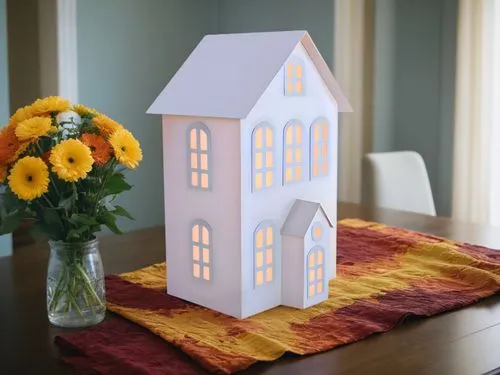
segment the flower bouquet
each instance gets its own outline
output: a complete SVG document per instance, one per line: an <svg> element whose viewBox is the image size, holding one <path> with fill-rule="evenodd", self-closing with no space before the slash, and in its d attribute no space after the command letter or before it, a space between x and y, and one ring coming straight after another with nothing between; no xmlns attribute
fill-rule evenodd
<svg viewBox="0 0 500 375"><path fill-rule="evenodd" d="M142 159L142 153L139 143L130 132L117 122L93 109L80 105L73 105L67 100L57 97L47 97L17 110L0 133L0 187L3 191L3 201L0 214L0 234L10 233L16 229L22 219L32 221L31 232L35 237L44 236L48 238L51 250L47 278L47 307L49 319L53 324L61 326L84 326L98 323L104 318L105 308L104 276L95 233L105 226L115 233L121 233L116 224L117 215L133 219L125 209L114 202L118 194L130 189L123 172L127 169L134 169Z"/></svg>

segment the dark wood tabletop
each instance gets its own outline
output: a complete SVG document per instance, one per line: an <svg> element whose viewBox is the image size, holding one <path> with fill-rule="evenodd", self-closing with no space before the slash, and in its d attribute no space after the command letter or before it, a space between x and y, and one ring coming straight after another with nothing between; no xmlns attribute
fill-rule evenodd
<svg viewBox="0 0 500 375"><path fill-rule="evenodd" d="M425 319L413 319L387 333L374 335L364 340L317 355L302 357L288 357L269 364L257 364L241 374L291 375L296 374L320 375L325 374L409 374L470 375L487 373L500 367L500 295L496 295L466 308ZM48 249L47 244L37 244L16 250L13 256L0 258L0 374L72 374L71 370L58 361L58 350L53 343L55 335L69 331L50 326L47 320L45 306L45 284ZM354 217L437 235L452 239L500 249L500 229L456 222L446 218L439 218L384 209L371 209L352 204L339 204L339 218ZM119 273L136 269L164 260L164 228L158 227L134 232L121 236L102 237L100 247L106 273Z"/></svg>

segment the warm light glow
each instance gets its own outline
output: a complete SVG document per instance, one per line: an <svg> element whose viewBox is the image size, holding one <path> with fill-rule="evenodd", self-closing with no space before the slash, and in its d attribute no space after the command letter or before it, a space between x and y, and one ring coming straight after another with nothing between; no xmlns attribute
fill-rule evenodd
<svg viewBox="0 0 500 375"><path fill-rule="evenodd" d="M208 229L204 226L202 226L202 242L203 244L208 246L209 244L209 234Z"/></svg>
<svg viewBox="0 0 500 375"><path fill-rule="evenodd" d="M266 282L271 282L273 280L273 276L272 267L270 267L266 269Z"/></svg>
<svg viewBox="0 0 500 375"><path fill-rule="evenodd" d="M256 173L255 178L255 188L258 189L262 188L263 186L263 173L259 172L261 173Z"/></svg>
<svg viewBox="0 0 500 375"><path fill-rule="evenodd" d="M329 141L328 140L328 127L326 123L324 123L321 125L322 131L322 140L325 142Z"/></svg>
<svg viewBox="0 0 500 375"><path fill-rule="evenodd" d="M318 265L322 265L323 263L323 251L318 251L317 258L317 263Z"/></svg>
<svg viewBox="0 0 500 375"><path fill-rule="evenodd" d="M273 137L272 130L270 128L266 128L266 147L271 148L273 145Z"/></svg>
<svg viewBox="0 0 500 375"><path fill-rule="evenodd" d="M298 78L302 78L302 66L299 64L297 64L296 67L296 77Z"/></svg>
<svg viewBox="0 0 500 375"><path fill-rule="evenodd" d="M208 147L208 143L207 136L206 132L204 130L200 129L200 149L203 151L207 151Z"/></svg>
<svg viewBox="0 0 500 375"><path fill-rule="evenodd" d="M288 126L286 129L286 144L288 145L292 145L293 141L293 126Z"/></svg>
<svg viewBox="0 0 500 375"><path fill-rule="evenodd" d="M314 228L314 236L316 239L320 239L322 234L322 231L320 226L318 225L317 224ZM320 263L319 259L319 255L318 258L318 263Z"/></svg>
<svg viewBox="0 0 500 375"><path fill-rule="evenodd" d="M267 153L266 151L266 167L271 168L273 165L273 153L272 151L268 151Z"/></svg>
<svg viewBox="0 0 500 375"><path fill-rule="evenodd" d="M286 182L290 182L292 179L292 169L291 167L287 167L286 169L285 176L285 180Z"/></svg>
<svg viewBox="0 0 500 375"><path fill-rule="evenodd" d="M198 172L192 172L191 175L191 184L193 187L197 187L198 185Z"/></svg>
<svg viewBox="0 0 500 375"><path fill-rule="evenodd" d="M325 159L327 158L327 145L328 144L324 143L322 145L322 158Z"/></svg>
<svg viewBox="0 0 500 375"><path fill-rule="evenodd" d="M319 140L319 127L318 125L314 125L313 134L314 132L314 139L315 145Z"/></svg>
<svg viewBox="0 0 500 375"><path fill-rule="evenodd" d="M321 267L320 266L317 270L317 280L322 280L323 274L323 268Z"/></svg>
<svg viewBox="0 0 500 375"><path fill-rule="evenodd" d="M201 176L201 187L205 189L208 189L208 174L206 173L202 173Z"/></svg>
<svg viewBox="0 0 500 375"><path fill-rule="evenodd" d="M315 281L315 273L314 268L313 270L309 270L309 282L311 282Z"/></svg>
<svg viewBox="0 0 500 375"><path fill-rule="evenodd" d="M204 266L203 269L203 278L208 281L209 279L210 281L210 270L208 266Z"/></svg>
<svg viewBox="0 0 500 375"><path fill-rule="evenodd" d="M199 225L194 225L192 229L192 241L198 243L199 241Z"/></svg>
<svg viewBox="0 0 500 375"><path fill-rule="evenodd" d="M273 256L272 255L273 251L272 248L270 248L266 250L266 264L272 264L273 259L272 261Z"/></svg>
<svg viewBox="0 0 500 375"><path fill-rule="evenodd" d="M301 145L302 143L302 126L298 125L295 127L296 131L296 143L297 145Z"/></svg>
<svg viewBox="0 0 500 375"><path fill-rule="evenodd" d="M269 246L273 244L273 231L272 227L268 227L266 230L266 245Z"/></svg>
<svg viewBox="0 0 500 375"><path fill-rule="evenodd" d="M295 169L295 179L298 181L302 180L302 167L300 166L296 166Z"/></svg>
<svg viewBox="0 0 500 375"><path fill-rule="evenodd" d="M296 93L301 94L302 92L302 81L297 81L295 85L295 89Z"/></svg>
<svg viewBox="0 0 500 375"><path fill-rule="evenodd" d="M193 149L197 149L197 137L196 133L197 133L196 129L192 129L190 132L190 148Z"/></svg>
<svg viewBox="0 0 500 375"><path fill-rule="evenodd" d="M196 169L198 168L197 163L197 154L195 153L191 153L191 167L192 169Z"/></svg>
<svg viewBox="0 0 500 375"><path fill-rule="evenodd" d="M262 169L263 167L263 154L261 152L257 152L255 155L255 168L258 169Z"/></svg>
<svg viewBox="0 0 500 375"><path fill-rule="evenodd" d="M268 171L267 173L266 171L266 185L267 187L272 186L273 182L273 175L272 171Z"/></svg>
<svg viewBox="0 0 500 375"><path fill-rule="evenodd" d="M262 251L258 251L257 253L256 251L256 267L259 268L263 266L263 253Z"/></svg>
<svg viewBox="0 0 500 375"><path fill-rule="evenodd" d="M262 128L258 128L255 132L255 148L257 149L261 149L263 146L263 130Z"/></svg>
<svg viewBox="0 0 500 375"><path fill-rule="evenodd" d="M292 148L291 150L290 148L286 150L286 162L287 164L291 164L293 160Z"/></svg>
<svg viewBox="0 0 500 375"><path fill-rule="evenodd" d="M261 249L264 245L263 236L263 230L261 229L259 229L256 234L256 247L257 249Z"/></svg>
<svg viewBox="0 0 500 375"><path fill-rule="evenodd" d="M193 246L193 260L195 261L199 261L200 257L199 247L197 246Z"/></svg>
<svg viewBox="0 0 500 375"><path fill-rule="evenodd" d="M302 150L301 148L297 148L295 151L295 161L298 162L302 162Z"/></svg>
<svg viewBox="0 0 500 375"><path fill-rule="evenodd" d="M309 254L309 267L314 267L315 265L315 254L312 250Z"/></svg>
<svg viewBox="0 0 500 375"><path fill-rule="evenodd" d="M204 170L208 170L208 155L206 154L202 154L201 157L201 169Z"/></svg>
<svg viewBox="0 0 500 375"><path fill-rule="evenodd" d="M208 248L204 248L203 251L203 262L206 263L210 263L209 249Z"/></svg>
<svg viewBox="0 0 500 375"><path fill-rule="evenodd" d="M317 294L321 294L323 290L323 286L322 282L321 282L317 284Z"/></svg>
<svg viewBox="0 0 500 375"><path fill-rule="evenodd" d="M314 284L313 284L309 286L308 291L308 296L310 297L314 296L315 292L315 288Z"/></svg>
<svg viewBox="0 0 500 375"><path fill-rule="evenodd" d="M314 162L313 167L313 176L316 177L318 176L319 172L318 163L316 162Z"/></svg>
<svg viewBox="0 0 500 375"><path fill-rule="evenodd" d="M328 165L326 160L324 160L322 164L322 171L323 175L326 175L328 172Z"/></svg>
<svg viewBox="0 0 500 375"><path fill-rule="evenodd" d="M200 265L196 263L194 264L193 265L193 276L196 278L200 278Z"/></svg>
<svg viewBox="0 0 500 375"><path fill-rule="evenodd" d="M264 271L261 270L257 271L256 276L256 285L258 286L263 284L264 280L263 276L263 272Z"/></svg>
<svg viewBox="0 0 500 375"><path fill-rule="evenodd" d="M287 64L287 76L288 78L292 78L293 76L293 65L294 64L291 63Z"/></svg>

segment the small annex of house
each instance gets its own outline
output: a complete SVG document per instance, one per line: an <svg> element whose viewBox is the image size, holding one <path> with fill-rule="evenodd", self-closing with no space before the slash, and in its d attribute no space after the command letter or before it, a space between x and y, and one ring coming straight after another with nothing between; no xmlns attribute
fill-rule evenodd
<svg viewBox="0 0 500 375"><path fill-rule="evenodd" d="M338 112L351 111L351 107L308 33L304 31L208 35L201 41L150 107L148 113L162 115L167 263L167 293L235 317L244 318L282 304L297 308L307 308L328 298L328 281L336 274L336 240Z"/></svg>

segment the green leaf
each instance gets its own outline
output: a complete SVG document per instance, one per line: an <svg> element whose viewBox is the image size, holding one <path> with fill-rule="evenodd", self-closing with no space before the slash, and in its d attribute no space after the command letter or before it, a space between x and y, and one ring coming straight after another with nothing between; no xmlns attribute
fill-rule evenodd
<svg viewBox="0 0 500 375"><path fill-rule="evenodd" d="M29 230L31 237L37 241L45 240L47 238L47 234L43 225L39 224L33 224Z"/></svg>
<svg viewBox="0 0 500 375"><path fill-rule="evenodd" d="M7 215L2 221L0 227L0 235L11 233L17 228L20 222L23 217L23 211L19 210L17 210Z"/></svg>
<svg viewBox="0 0 500 375"><path fill-rule="evenodd" d="M117 205L116 207L115 205L115 210L111 212L114 214L114 215L126 217L130 219L131 220L135 220L133 216L125 209L122 207Z"/></svg>
<svg viewBox="0 0 500 375"><path fill-rule="evenodd" d="M105 189L105 193L106 197L107 195L118 194L131 189L133 187L127 183L123 174L119 173L115 173L109 177L106 182L104 187Z"/></svg>
<svg viewBox="0 0 500 375"><path fill-rule="evenodd" d="M64 208L66 211L70 210L70 209L73 204L75 200L75 198L73 195L69 197L61 200L58 205L58 207Z"/></svg>
<svg viewBox="0 0 500 375"><path fill-rule="evenodd" d="M79 225L84 225L91 226L97 224L96 220L88 215L84 214L72 214L69 220L72 224Z"/></svg>
<svg viewBox="0 0 500 375"><path fill-rule="evenodd" d="M49 208L45 208L43 211L43 218L46 230L49 234L51 238L55 239L59 239L62 234L64 229L62 220L58 213L55 209Z"/></svg>
<svg viewBox="0 0 500 375"><path fill-rule="evenodd" d="M80 227L72 229L68 232L68 239L78 239L81 235L82 234L88 231L89 231L89 226L84 225L80 226Z"/></svg>
<svg viewBox="0 0 500 375"><path fill-rule="evenodd" d="M24 204L22 200L21 200L12 192L10 188L7 188L3 194L2 193L3 203L4 205L7 211L7 212L11 212L21 208Z"/></svg>
<svg viewBox="0 0 500 375"><path fill-rule="evenodd" d="M97 219L98 223L105 225L114 233L117 234L123 234L123 232L117 227L116 222L116 218L111 212L107 211L105 211L99 215Z"/></svg>

